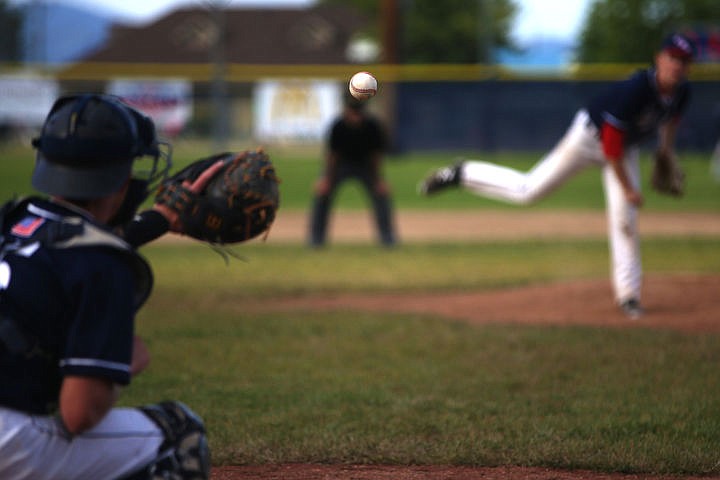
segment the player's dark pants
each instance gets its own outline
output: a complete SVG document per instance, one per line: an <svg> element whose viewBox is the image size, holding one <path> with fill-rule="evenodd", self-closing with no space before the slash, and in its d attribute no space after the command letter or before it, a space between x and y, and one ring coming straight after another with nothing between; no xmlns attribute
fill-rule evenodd
<svg viewBox="0 0 720 480"><path fill-rule="evenodd" d="M339 186L348 179L355 179L361 182L371 199L380 240L383 245L390 246L395 245L396 239L393 224L393 218L391 200L388 194L379 194L375 191L373 174L364 166L342 164L337 166L337 176L330 186L330 190L327 195L318 195L314 197L311 219L309 242L311 246L320 246L325 245L328 220L332 202Z"/></svg>

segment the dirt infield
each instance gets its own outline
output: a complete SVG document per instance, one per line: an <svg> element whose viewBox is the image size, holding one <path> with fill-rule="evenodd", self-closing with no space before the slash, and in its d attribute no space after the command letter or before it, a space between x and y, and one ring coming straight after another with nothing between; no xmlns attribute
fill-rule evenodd
<svg viewBox="0 0 720 480"><path fill-rule="evenodd" d="M339 310L432 313L452 320L479 324L492 322L552 325L571 324L601 325L616 328L665 328L697 333L720 331L720 272L716 275L647 275L644 285L644 302L647 312L639 321L629 321L612 305L609 279L566 282L501 290L416 296L407 294L340 294L333 296L295 298L274 302L262 310L318 311ZM290 464L286 465L238 466L216 467L212 473L212 480L266 479L300 480L443 480L457 479L478 480L637 480L668 480L673 479L696 480L709 477L684 477L598 473L585 471L567 471L507 466L499 467L334 465ZM542 238L596 238L605 236L604 213L583 213L525 211L517 212L483 212L404 213L397 217L400 236L403 241L496 240L525 237ZM679 214L643 213L640 218L640 234L651 236L695 235L717 238L720 246L720 216L712 214ZM367 212L353 212L335 216L330 231L331 241L373 241L374 233ZM295 242L303 240L306 220L304 214L291 212L279 215L268 242Z"/></svg>
<svg viewBox="0 0 720 480"><path fill-rule="evenodd" d="M606 237L606 220L604 211L548 211L526 208L514 210L434 211L402 211L397 214L396 223L400 241L492 241L508 239L529 238L541 239L554 238L578 239ZM720 237L720 215L709 213L686 213L640 212L638 224L642 236L666 236L691 235ZM329 225L328 237L330 242L360 242L373 241L375 234L370 213L361 211L334 212ZM302 242L306 237L308 219L306 211L280 211L267 239L269 243Z"/></svg>
<svg viewBox="0 0 720 480"><path fill-rule="evenodd" d="M641 319L633 321L627 319L612 302L609 280L589 280L555 283L490 291L415 295L411 294L341 294L318 297L307 296L276 300L270 305L263 306L261 311L367 311L432 314L452 320L469 322L473 324L502 323L553 325L579 324L620 328L646 328L671 329L692 333L720 332L720 275L684 275L650 275L645 278L643 304L647 312Z"/></svg>
<svg viewBox="0 0 720 480"><path fill-rule="evenodd" d="M680 480L706 480L711 477L688 476L684 477L666 476L651 476L640 474L609 474L586 471L564 471L540 468L512 467L456 467L434 466L392 466L291 464L289 465L226 467L213 470L212 480L424 480Z"/></svg>

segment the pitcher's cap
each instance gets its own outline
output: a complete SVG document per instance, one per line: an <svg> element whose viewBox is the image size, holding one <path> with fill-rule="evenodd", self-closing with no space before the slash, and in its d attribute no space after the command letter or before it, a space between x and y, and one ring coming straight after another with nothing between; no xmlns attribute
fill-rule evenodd
<svg viewBox="0 0 720 480"><path fill-rule="evenodd" d="M672 56L688 60L692 59L695 54L695 49L692 41L682 34L674 33L665 38L662 44L661 50L666 52Z"/></svg>

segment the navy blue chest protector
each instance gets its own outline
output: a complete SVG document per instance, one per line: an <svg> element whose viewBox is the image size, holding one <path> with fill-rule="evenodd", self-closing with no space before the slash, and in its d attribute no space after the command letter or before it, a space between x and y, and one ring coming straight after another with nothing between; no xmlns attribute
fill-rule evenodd
<svg viewBox="0 0 720 480"><path fill-rule="evenodd" d="M17 254L34 248L61 249L69 249L93 247L107 248L118 254L131 268L135 278L134 306L136 310L148 299L153 283L153 277L149 265L132 247L121 238L86 219L80 215L58 213L36 206L34 201L42 204L42 200L29 198L8 202L0 208L0 282L3 275L3 259L8 255ZM48 355L33 337L25 332L10 318L0 315L0 354L4 351L14 355L43 356ZM0 302L2 302L2 284L0 283ZM39 223L43 226L36 228Z"/></svg>

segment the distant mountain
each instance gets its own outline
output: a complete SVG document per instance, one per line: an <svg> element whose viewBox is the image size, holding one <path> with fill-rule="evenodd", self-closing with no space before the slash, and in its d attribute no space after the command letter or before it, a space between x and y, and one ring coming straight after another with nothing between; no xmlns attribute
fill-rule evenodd
<svg viewBox="0 0 720 480"><path fill-rule="evenodd" d="M23 16L23 25L21 33L22 45L22 58L23 62L58 64L76 61L98 48L108 39L114 22L108 14L97 13L77 7L59 3L39 2L29 2L19 8Z"/></svg>
<svg viewBox="0 0 720 480"><path fill-rule="evenodd" d="M518 51L514 51L506 48L498 49L495 53L497 63L510 67L533 69L556 69L565 67L573 62L575 53L575 44L571 40L559 38L547 37L538 37L527 41L522 45L520 45Z"/></svg>

